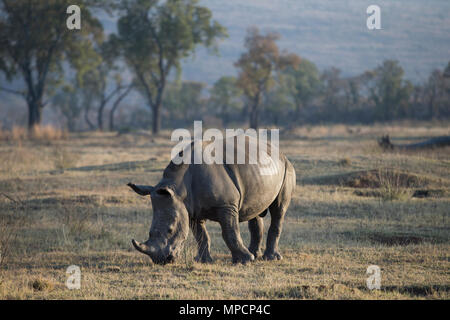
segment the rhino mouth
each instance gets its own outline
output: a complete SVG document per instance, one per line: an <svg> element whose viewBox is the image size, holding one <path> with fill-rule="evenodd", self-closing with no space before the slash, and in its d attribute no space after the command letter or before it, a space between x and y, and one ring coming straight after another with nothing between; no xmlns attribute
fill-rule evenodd
<svg viewBox="0 0 450 320"><path fill-rule="evenodd" d="M167 255L165 255L158 253L156 249L146 243L141 243L133 239L132 238L132 243L136 250L137 250L142 253L147 255L151 258L154 263L158 264L163 265L174 262L175 258L173 254L171 252Z"/></svg>

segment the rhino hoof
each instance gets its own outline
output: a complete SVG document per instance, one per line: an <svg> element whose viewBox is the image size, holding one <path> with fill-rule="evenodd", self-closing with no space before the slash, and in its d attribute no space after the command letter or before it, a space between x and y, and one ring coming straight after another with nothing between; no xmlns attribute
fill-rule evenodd
<svg viewBox="0 0 450 320"><path fill-rule="evenodd" d="M201 263L212 263L213 261L212 257L209 255L205 255L199 256L198 254L195 258L195 261Z"/></svg>
<svg viewBox="0 0 450 320"><path fill-rule="evenodd" d="M272 252L274 253L266 253L263 255L263 259L266 260L281 260L283 259L280 253L276 252Z"/></svg>
<svg viewBox="0 0 450 320"><path fill-rule="evenodd" d="M259 250L252 249L254 248L249 248L249 251L254 255L255 259L260 257L262 256L262 252L259 248Z"/></svg>
<svg viewBox="0 0 450 320"><path fill-rule="evenodd" d="M249 262L254 261L255 259L254 255L250 253L241 253L238 255L234 255L232 259L233 264L238 264L240 263L244 265L248 263Z"/></svg>

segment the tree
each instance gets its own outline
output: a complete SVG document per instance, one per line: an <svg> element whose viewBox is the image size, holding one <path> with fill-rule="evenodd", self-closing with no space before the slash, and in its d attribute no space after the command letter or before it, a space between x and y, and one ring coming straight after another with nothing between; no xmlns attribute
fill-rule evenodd
<svg viewBox="0 0 450 320"><path fill-rule="evenodd" d="M443 72L437 69L433 70L429 77L424 89L425 91L425 97L428 107L428 118L433 119L439 116L440 110L442 105L445 104L445 97L447 93L446 90L444 74L445 71Z"/></svg>
<svg viewBox="0 0 450 320"><path fill-rule="evenodd" d="M280 77L277 82L272 89L264 93L264 100L261 106L261 109L264 110L264 116L262 120L264 121L264 117L270 124L278 125L283 116L285 116L290 110L295 109L294 103L283 77Z"/></svg>
<svg viewBox="0 0 450 320"><path fill-rule="evenodd" d="M445 69L443 74L444 78L445 85L447 94L450 95L450 61L449 61Z"/></svg>
<svg viewBox="0 0 450 320"><path fill-rule="evenodd" d="M224 125L227 125L229 121L231 112L236 111L242 108L242 101L241 99L242 91L237 85L237 79L233 77L224 76L217 80L214 84L210 91L210 97L208 103L211 109L212 107L215 113L220 116L222 120Z"/></svg>
<svg viewBox="0 0 450 320"><path fill-rule="evenodd" d="M90 14L88 1L81 1L77 2L83 13L81 30L70 30L66 27L67 7L73 3L69 0L56 0L48 1L32 0L26 1L0 0L0 70L5 74L7 79L11 80L20 75L25 83L25 88L20 90L1 88L4 90L21 96L26 100L28 108L28 127L31 128L41 122L42 111L48 102L43 100L49 95L49 84L58 82L62 79L64 61L69 61L72 65L84 66L84 71L95 62L95 57L92 53L92 43L102 38L102 28L100 22Z"/></svg>
<svg viewBox="0 0 450 320"><path fill-rule="evenodd" d="M321 76L322 86L322 93L325 105L327 109L332 108L335 113L340 106L340 95L343 88L343 80L340 75L341 74L341 70L332 66L331 68L324 70Z"/></svg>
<svg viewBox="0 0 450 320"><path fill-rule="evenodd" d="M372 71L365 74L369 81L369 98L375 103L375 112L378 119L383 121L390 120L407 115L409 104L409 99L414 87L410 82L403 79L404 72L398 61L390 60L386 60L378 67Z"/></svg>
<svg viewBox="0 0 450 320"><path fill-rule="evenodd" d="M315 64L306 59L302 59L296 68L291 67L287 68L283 74L285 78L284 82L288 93L293 99L295 105L297 121L300 117L301 110L309 104L313 98L317 96L320 90L321 84L319 72Z"/></svg>
<svg viewBox="0 0 450 320"><path fill-rule="evenodd" d="M289 66L295 67L300 62L300 58L296 54L281 53L275 42L281 37L275 33L269 33L265 35L261 35L256 27L251 27L248 31L245 40L245 47L247 51L243 53L234 66L239 70L238 86L243 90L244 94L248 101L250 117L250 127L257 129L259 117L259 107L264 94L274 85L274 73L283 69Z"/></svg>
<svg viewBox="0 0 450 320"><path fill-rule="evenodd" d="M52 98L52 107L60 111L63 116L66 120L66 124L69 131L74 131L76 121L80 115L83 108L82 103L83 101L80 92L81 92L77 86L72 86L68 84L62 86Z"/></svg>
<svg viewBox="0 0 450 320"><path fill-rule="evenodd" d="M165 108L169 113L171 119L186 122L191 121L196 111L200 111L203 106L204 102L202 97L202 93L206 85L205 83L192 81L184 81L180 83L177 82L170 84L165 92Z"/></svg>
<svg viewBox="0 0 450 320"><path fill-rule="evenodd" d="M96 104L97 120L97 127L100 131L104 131L104 113L107 106L114 98L122 100L130 92L133 87L131 83L127 84L123 76L125 71L122 65L119 64L119 51L118 44L115 40L110 38L111 40L100 43L95 46L95 51L98 56L98 62L95 67L79 76L82 89L91 96L91 101ZM115 104L114 112L118 105ZM125 96L121 95L126 92ZM91 123L89 126L92 127Z"/></svg>
<svg viewBox="0 0 450 320"><path fill-rule="evenodd" d="M123 57L134 73L138 87L145 97L152 112L152 130L155 135L160 129L160 122L162 101L169 73L175 68L179 73L181 69L181 60L192 54L198 45L209 47L213 46L218 38L226 36L225 29L217 22L212 20L212 13L208 8L198 5L199 0L168 0L164 1L150 0L132 0L124 2L122 8L124 15L118 20L118 34L115 39L120 45Z"/></svg>

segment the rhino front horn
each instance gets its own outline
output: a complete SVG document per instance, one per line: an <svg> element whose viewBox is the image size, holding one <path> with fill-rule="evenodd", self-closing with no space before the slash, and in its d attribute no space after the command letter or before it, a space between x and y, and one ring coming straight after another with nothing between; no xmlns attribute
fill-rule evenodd
<svg viewBox="0 0 450 320"><path fill-rule="evenodd" d="M142 253L146 254L150 254L150 252L152 252L151 248L147 246L147 245L134 240L135 239L132 239L132 243L136 250L137 250Z"/></svg>

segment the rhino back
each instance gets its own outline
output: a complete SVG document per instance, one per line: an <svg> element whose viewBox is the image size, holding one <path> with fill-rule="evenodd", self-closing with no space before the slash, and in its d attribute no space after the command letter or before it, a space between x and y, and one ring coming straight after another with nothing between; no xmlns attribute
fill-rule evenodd
<svg viewBox="0 0 450 320"><path fill-rule="evenodd" d="M198 218L205 218L215 220L214 214L217 212L216 208L225 207L235 208L239 213L239 221L245 221L250 220L263 212L274 200L277 196L282 185L285 173L285 164L286 158L281 154L277 157L270 157L268 164L250 164L249 147L257 143L256 139L246 136L245 141L245 160L244 164L227 164L224 158L224 164L191 164L189 168L189 177L190 185L187 189L193 206L193 209ZM229 138L234 140L234 150L236 154L243 145L237 143L236 137ZM226 153L226 144L224 144L224 157Z"/></svg>

